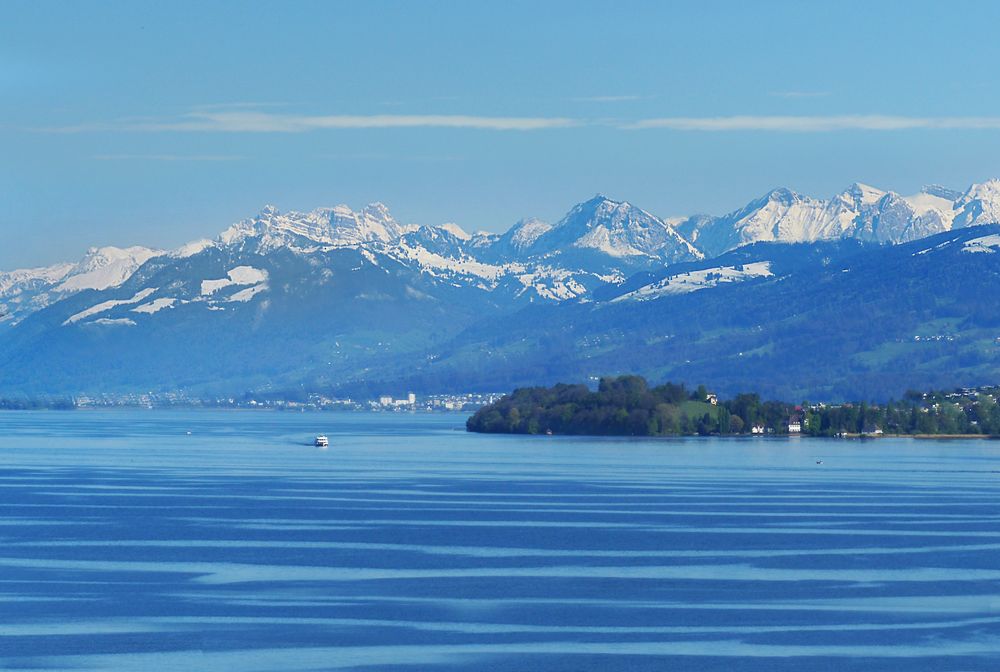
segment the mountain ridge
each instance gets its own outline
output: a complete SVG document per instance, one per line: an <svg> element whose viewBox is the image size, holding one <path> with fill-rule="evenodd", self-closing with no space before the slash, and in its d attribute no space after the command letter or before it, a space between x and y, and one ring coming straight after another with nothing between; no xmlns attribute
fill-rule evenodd
<svg viewBox="0 0 1000 672"><path fill-rule="evenodd" d="M771 239L785 241L826 239L854 231L848 226L830 228L831 221L845 208L860 216L862 208L875 206L886 196L907 203L915 217L934 212L941 214L945 230L954 219L956 227L1000 221L1000 179L993 178L973 185L961 192L938 185L925 185L916 195L905 196L857 182L828 199L805 196L786 187L777 187L750 201L743 207L719 216L701 214L660 218L626 201L617 201L600 194L575 206L555 225L530 217L521 220L504 232L469 234L452 222L433 228L449 227L460 237L467 239L480 238L480 247L490 247L502 240L512 244L513 250L523 252L547 236L554 241L554 233L573 227L575 214L584 209L605 207L610 217L597 218L614 222L614 214L635 212L638 219L658 222L668 234L666 242L685 248L692 257L720 252L698 242L698 233L709 223L733 223L755 214L769 205L779 209L761 222L761 232L777 233L777 237L744 236L734 239L732 246ZM272 245L279 245L297 237L328 245L345 245L372 242L390 242L421 227L397 222L384 204L376 201L355 212L347 205L321 207L305 212L292 210L282 214L275 205L265 205L258 214L240 221L223 230L212 242L226 244L267 231ZM801 219L801 210L814 210L810 227L797 231L789 220L789 209ZM580 236L568 242L600 249L595 240L578 240L595 227L585 227ZM629 252L646 254L660 250L655 244L638 250L623 248L613 251L622 256ZM31 268L0 273L0 284L5 276ZM200 240L177 249L205 242ZM889 236L885 242L900 242Z"/></svg>
<svg viewBox="0 0 1000 672"><path fill-rule="evenodd" d="M598 352L622 340L603 332L593 321L611 315L642 330L661 321L660 311L684 309L693 323L702 322L698 307L744 314L745 308L717 302L737 290L754 302L782 283L822 283L831 291L845 283L822 269L850 254L872 255L927 240L941 242L915 252L944 290L912 277L885 278L866 265L867 282L889 294L901 292L914 311L921 304L905 293L918 284L931 297L954 288L950 275L976 266L982 274L967 290L989 296L1000 239L992 233L969 239L1000 210L1000 181L989 181L959 194L932 186L909 198L857 183L827 201L777 188L722 218L662 219L629 203L598 195L577 205L554 225L526 218L503 234L468 233L456 224L421 226L399 223L381 203L355 211L344 205L285 214L272 205L226 229L214 239L195 241L174 250L94 248L78 263L0 274L0 388L99 390L133 386L211 390L292 388L297 385L330 389L377 380L402 381L405 369L437 371L448 360L498 374L489 353L496 350L511 358L510 373L539 356L552 358L540 370L578 371L575 350L610 365ZM576 325L559 320L582 309L596 334L572 345L548 329L551 322L571 333ZM484 355L478 360L447 355L461 339ZM962 254L953 253L951 235L972 241ZM813 294L811 301L844 309L834 298ZM511 344L507 337L528 325L523 340ZM897 264L906 273L924 272L919 264ZM456 381L486 381L449 371ZM950 294L935 299L956 305L962 301ZM704 253L712 240L726 252ZM588 305L604 311L593 319ZM947 257L955 268L935 262Z"/></svg>

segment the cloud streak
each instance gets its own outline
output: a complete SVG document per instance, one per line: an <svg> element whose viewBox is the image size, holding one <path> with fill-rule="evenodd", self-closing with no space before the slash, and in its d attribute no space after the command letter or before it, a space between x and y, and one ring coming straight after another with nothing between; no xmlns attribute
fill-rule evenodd
<svg viewBox="0 0 1000 672"><path fill-rule="evenodd" d="M225 110L221 111L196 110L174 119L162 120L147 119L125 120L113 123L90 124L44 129L49 131L66 133L104 131L145 132L210 132L233 133L301 133L320 130L341 129L438 128L490 130L495 131L527 131L571 127L581 123L575 119L544 117L506 117L459 115L314 115L280 114L256 111Z"/></svg>
<svg viewBox="0 0 1000 672"><path fill-rule="evenodd" d="M622 125L622 128L633 130L652 129L665 129L679 131L718 132L748 131L759 132L781 132L804 133L850 131L954 130L1000 130L1000 117L918 117L879 115L839 115L835 116L731 116L709 117L670 117L646 119Z"/></svg>
<svg viewBox="0 0 1000 672"><path fill-rule="evenodd" d="M143 118L122 119L112 122L32 129L39 132L62 133L108 132L143 133L196 133L297 134L329 130L372 129L465 129L492 131L536 131L582 127L634 130L661 129L682 132L739 132L822 133L856 131L874 132L920 130L1000 130L1000 117L924 117L889 115L751 115L651 118L636 120L616 118L520 117L461 115L305 115L241 109L215 110L196 109L180 116L165 119ZM152 155L141 158L165 160L199 160L170 155ZM200 160L234 160L234 157L205 157ZM141 155L118 155L104 158L140 158Z"/></svg>

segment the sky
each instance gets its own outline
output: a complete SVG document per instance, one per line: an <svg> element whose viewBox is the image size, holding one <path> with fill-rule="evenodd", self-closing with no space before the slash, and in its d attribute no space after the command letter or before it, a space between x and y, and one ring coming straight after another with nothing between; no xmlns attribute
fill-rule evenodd
<svg viewBox="0 0 1000 672"><path fill-rule="evenodd" d="M0 4L0 270L78 259L90 246L141 244L165 249L215 234L272 203L282 210L304 210L344 203L356 209L380 200L404 223L457 223L468 230L503 231L524 216L556 221L576 203L599 193L635 204L660 216L730 212L777 185L825 198L858 181L908 194L931 182L961 189L1000 174L999 2L752 2L517 2L53 2L6 0Z"/></svg>

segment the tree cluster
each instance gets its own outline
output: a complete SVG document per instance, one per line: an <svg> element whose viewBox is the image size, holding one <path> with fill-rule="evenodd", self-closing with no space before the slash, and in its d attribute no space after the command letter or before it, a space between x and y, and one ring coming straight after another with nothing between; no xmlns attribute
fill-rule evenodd
<svg viewBox="0 0 1000 672"><path fill-rule="evenodd" d="M640 376L632 375L601 379L596 392L583 385L558 384L552 387L521 388L476 412L467 422L468 431L491 433L644 436L692 435L787 434L796 424L801 434L815 436L898 434L905 435L933 435L962 434L1000 435L1000 388L947 392L908 392L902 400L880 405L862 402L834 405L762 401L758 394L745 393L714 404L704 385L689 391L684 384L667 383L653 388Z"/></svg>
<svg viewBox="0 0 1000 672"><path fill-rule="evenodd" d="M0 397L0 410L68 410L73 409L77 406L72 399L61 398L55 399L31 397L19 398L4 398Z"/></svg>
<svg viewBox="0 0 1000 672"><path fill-rule="evenodd" d="M652 389L639 375L601 379L598 390L593 392L583 385L558 384L550 388L536 387L518 389L498 401L479 410L466 424L470 431L494 433L604 435L656 436L661 435L729 433L730 429L730 415L725 409L707 403L708 394L703 386L690 393L682 384L667 383Z"/></svg>

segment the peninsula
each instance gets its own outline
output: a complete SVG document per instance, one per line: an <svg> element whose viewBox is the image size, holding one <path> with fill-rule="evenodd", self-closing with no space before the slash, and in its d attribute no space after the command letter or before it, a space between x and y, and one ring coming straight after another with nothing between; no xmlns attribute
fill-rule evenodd
<svg viewBox="0 0 1000 672"><path fill-rule="evenodd" d="M652 388L640 375L602 378L596 392L581 384L558 384L552 387L521 388L478 410L467 422L467 431L489 433L639 436L720 435L802 435L834 437L903 435L910 436L991 436L1000 434L1000 387L970 388L932 392L907 391L902 400L881 404L862 402L832 404L803 402L798 404L776 401L762 401L758 394L744 393L723 401L702 386L690 391L684 384L667 383Z"/></svg>

